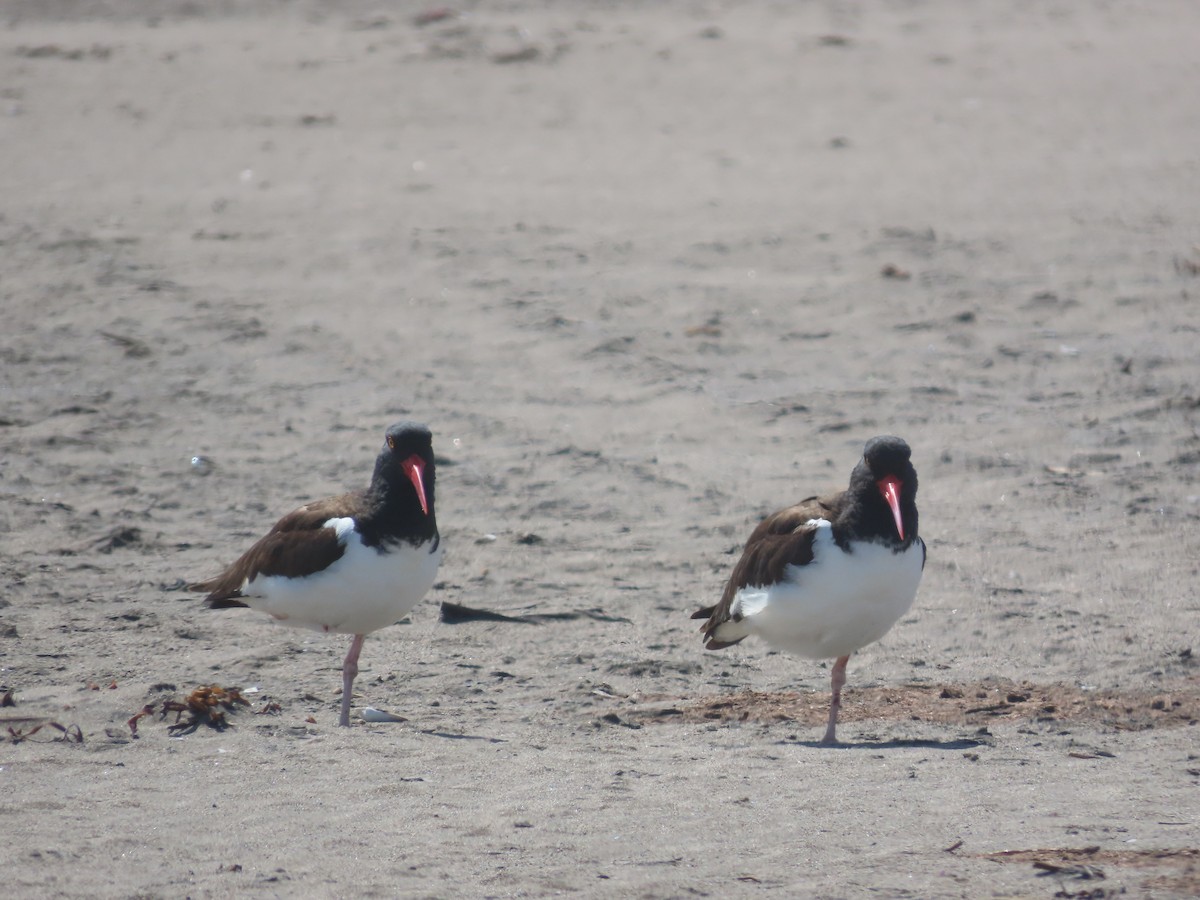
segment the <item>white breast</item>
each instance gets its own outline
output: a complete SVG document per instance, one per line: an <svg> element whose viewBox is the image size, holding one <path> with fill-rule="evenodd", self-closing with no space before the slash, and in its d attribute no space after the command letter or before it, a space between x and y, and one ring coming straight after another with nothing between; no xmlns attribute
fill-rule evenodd
<svg viewBox="0 0 1200 900"><path fill-rule="evenodd" d="M856 542L848 554L834 543L829 521L817 519L818 527L814 543L814 560L806 566L788 566L785 580L773 586L743 588L734 599L732 611L744 617L739 624L746 633L759 636L778 649L804 657L819 659L841 657L881 638L911 608L922 575L923 547L917 542L900 554L881 544Z"/></svg>
<svg viewBox="0 0 1200 900"><path fill-rule="evenodd" d="M352 634L366 634L396 622L410 612L433 585L442 555L442 546L431 552L431 541L416 547L404 542L389 545L384 553L363 545L351 518L330 519L324 526L334 528L346 549L342 557L321 572L301 578L259 576L241 589L246 602L253 609L267 613L284 624L329 632Z"/></svg>

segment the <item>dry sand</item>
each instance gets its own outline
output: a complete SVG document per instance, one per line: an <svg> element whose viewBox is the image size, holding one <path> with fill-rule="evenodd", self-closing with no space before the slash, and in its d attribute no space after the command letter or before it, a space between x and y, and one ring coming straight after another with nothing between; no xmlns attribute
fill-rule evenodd
<svg viewBox="0 0 1200 900"><path fill-rule="evenodd" d="M410 4L8 0L0 9L0 547L0 687L16 704L0 711L0 893L7 897L752 897L1194 896L1200 889L1197 597L1200 524L1200 222L1197 3L473 3L423 25ZM707 654L688 612L713 601L755 519L780 504L844 484L866 437L897 432L913 444L929 563L913 613L852 660L839 749L818 748L829 669L749 645ZM440 457L439 516L449 548L439 585L406 622L367 639L357 700L407 716L403 724L335 726L344 640L280 628L245 611L208 612L181 585L212 573L298 502L364 484L384 426L409 415L430 423ZM172 734L173 716L129 717L211 682L255 690L227 729ZM538 624L438 622L442 600L512 614L556 614Z"/></svg>

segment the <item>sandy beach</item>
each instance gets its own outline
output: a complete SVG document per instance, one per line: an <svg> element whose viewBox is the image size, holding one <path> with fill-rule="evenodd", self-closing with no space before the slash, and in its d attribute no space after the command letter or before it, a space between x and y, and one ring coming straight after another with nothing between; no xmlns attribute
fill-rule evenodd
<svg viewBox="0 0 1200 900"><path fill-rule="evenodd" d="M1200 126L1196 4L724 3L470 3L449 7L374 3L13 0L0 6L0 768L0 893L16 898L407 897L1193 897L1200 893L1200 368ZM766 512L844 484L870 436L897 433L912 445L928 561L914 608L881 640L851 658L837 748L821 747L831 664L792 658L753 641L708 653L690 613L717 600L746 536ZM436 586L405 621L366 638L350 729L337 728L344 638L285 628L247 610L208 611L185 585L214 574L299 503L366 485L385 427L407 417L429 423L438 460L438 519L447 549ZM211 683L244 692L225 728L176 729L161 707ZM443 602L526 620L447 621ZM366 705L407 721L364 723Z"/></svg>

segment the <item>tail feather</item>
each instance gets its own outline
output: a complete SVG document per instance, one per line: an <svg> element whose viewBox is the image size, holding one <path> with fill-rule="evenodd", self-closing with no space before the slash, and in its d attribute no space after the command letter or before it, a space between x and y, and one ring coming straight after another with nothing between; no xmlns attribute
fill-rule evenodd
<svg viewBox="0 0 1200 900"><path fill-rule="evenodd" d="M744 635L732 640L722 641L710 635L704 649L711 650L721 650L739 643L749 635Z"/></svg>
<svg viewBox="0 0 1200 900"><path fill-rule="evenodd" d="M734 620L723 618L719 621L714 620L720 603L696 611L691 615L691 619L705 619L704 623L700 629L706 640L705 648L709 650L720 650L738 643L748 637L748 632L738 626L740 619Z"/></svg>
<svg viewBox="0 0 1200 900"><path fill-rule="evenodd" d="M203 602L206 607L215 609L234 608L243 608L249 605L239 599L242 595L240 590L221 590L222 576L206 581L187 584L187 590L197 592L208 592L209 596L205 598Z"/></svg>
<svg viewBox="0 0 1200 900"><path fill-rule="evenodd" d="M210 597L203 601L205 606L212 609L239 608L247 608L248 604L233 597Z"/></svg>

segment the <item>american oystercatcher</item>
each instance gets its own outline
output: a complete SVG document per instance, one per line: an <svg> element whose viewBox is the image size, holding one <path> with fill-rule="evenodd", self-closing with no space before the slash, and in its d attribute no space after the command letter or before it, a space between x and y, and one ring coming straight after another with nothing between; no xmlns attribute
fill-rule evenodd
<svg viewBox="0 0 1200 900"><path fill-rule="evenodd" d="M368 488L310 503L281 518L270 531L216 578L189 586L192 590L209 592L203 603L213 609L248 607L268 614L282 624L354 636L344 661L340 726L348 726L353 683L358 671L359 655L366 635L398 621L410 612L432 586L443 552L435 516L435 470L431 433L425 425L405 421L389 427Z"/></svg>
<svg viewBox="0 0 1200 900"><path fill-rule="evenodd" d="M898 437L882 436L869 440L844 492L822 498L811 497L766 517L750 535L718 604L699 610L691 617L708 619L702 627L708 650L724 649L754 634L780 650L808 658L836 660L831 674L832 698L824 744L837 744L836 727L848 658L855 651L881 638L912 606L922 574L927 549L918 534L917 478L908 444Z"/></svg>

